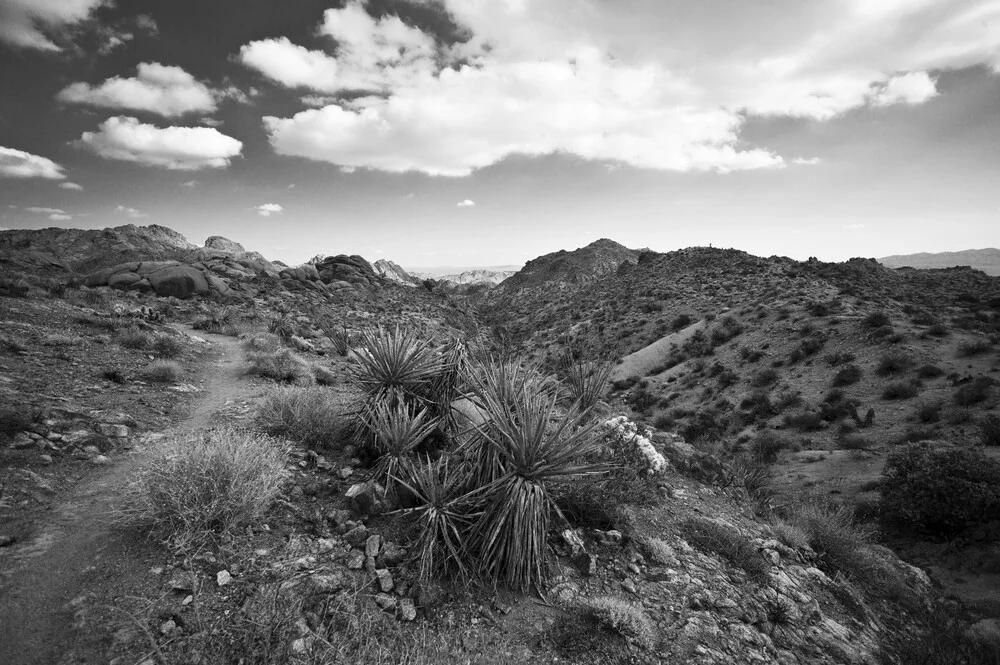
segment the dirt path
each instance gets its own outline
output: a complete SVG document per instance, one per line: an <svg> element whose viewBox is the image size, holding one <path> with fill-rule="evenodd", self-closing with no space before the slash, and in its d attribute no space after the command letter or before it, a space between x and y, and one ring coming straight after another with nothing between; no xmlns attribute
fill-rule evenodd
<svg viewBox="0 0 1000 665"><path fill-rule="evenodd" d="M34 538L10 552L13 570L8 588L0 589L0 665L39 665L106 662L108 626L89 627L88 619L95 615L94 598L121 598L142 587L143 577L149 575L149 565L164 558L161 549L115 530L106 519L121 486L143 459L144 450L138 449L90 475L66 493ZM240 342L232 337L196 333L213 346L209 366L204 368L202 389L188 414L166 433L183 433L213 426L219 413L249 403L254 396L254 386L242 378ZM194 335L188 327L176 325L175 329Z"/></svg>

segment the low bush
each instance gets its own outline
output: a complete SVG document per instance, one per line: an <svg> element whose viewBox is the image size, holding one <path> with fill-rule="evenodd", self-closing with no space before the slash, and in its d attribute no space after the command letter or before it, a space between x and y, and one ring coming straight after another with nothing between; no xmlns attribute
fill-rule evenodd
<svg viewBox="0 0 1000 665"><path fill-rule="evenodd" d="M951 535L971 526L989 521L1000 512L1000 464L976 448L959 448L935 449L924 443L897 450L889 456L884 467L881 487L883 514L889 523L914 527L932 534Z"/></svg>
<svg viewBox="0 0 1000 665"><path fill-rule="evenodd" d="M249 366L248 373L281 382L302 385L311 385L315 380L312 368L306 361L287 348L283 348L274 352L260 351L248 353Z"/></svg>
<svg viewBox="0 0 1000 665"><path fill-rule="evenodd" d="M336 385L339 381L339 378L337 374L325 366L318 364L313 364L312 369L313 375L317 383L324 386Z"/></svg>
<svg viewBox="0 0 1000 665"><path fill-rule="evenodd" d="M261 404L257 413L257 422L264 431L275 436L284 436L309 446L328 446L345 437L345 418L342 408L329 390L313 387L309 388L293 387L289 386L277 389L269 394Z"/></svg>
<svg viewBox="0 0 1000 665"><path fill-rule="evenodd" d="M962 357L966 357L982 355L991 349L993 345L990 341L986 339L979 338L972 340L968 340L961 343L958 348L958 355Z"/></svg>
<svg viewBox="0 0 1000 665"><path fill-rule="evenodd" d="M956 392L954 398L956 403L960 406L968 406L980 403L984 401L990 396L992 387L996 383L991 377L979 376L971 381L960 386Z"/></svg>
<svg viewBox="0 0 1000 665"><path fill-rule="evenodd" d="M156 360L145 368L144 375L147 380L160 383L176 383L181 374L181 370L180 366L177 362L169 360Z"/></svg>
<svg viewBox="0 0 1000 665"><path fill-rule="evenodd" d="M181 342L175 337L170 335L157 335L153 340L152 345L152 349L155 354L161 358L170 359L178 357L181 353L183 349Z"/></svg>
<svg viewBox="0 0 1000 665"><path fill-rule="evenodd" d="M882 398L886 400L900 400L913 398L919 394L919 386L912 382L894 382L889 384L883 389Z"/></svg>
<svg viewBox="0 0 1000 665"><path fill-rule="evenodd" d="M148 332L140 329L134 326L119 330L116 336L118 344L124 348L138 350L144 350L149 349L153 342L153 336Z"/></svg>
<svg viewBox="0 0 1000 665"><path fill-rule="evenodd" d="M950 334L950 330L944 324L940 323L935 323L926 330L926 334L930 336L942 338L942 337L946 337Z"/></svg>
<svg viewBox="0 0 1000 665"><path fill-rule="evenodd" d="M853 362L856 358L855 354L849 352L840 351L825 355L825 360L833 367L850 362Z"/></svg>
<svg viewBox="0 0 1000 665"><path fill-rule="evenodd" d="M932 379L944 375L944 370L932 364L924 364L916 370L917 376L921 379Z"/></svg>
<svg viewBox="0 0 1000 665"><path fill-rule="evenodd" d="M914 417L918 421L925 424L938 422L941 417L941 412L944 406L939 402L923 402L915 408Z"/></svg>
<svg viewBox="0 0 1000 665"><path fill-rule="evenodd" d="M776 461L780 451L790 448L790 442L778 433L771 430L763 430L754 435L748 445L748 452L755 459L762 463L768 464Z"/></svg>
<svg viewBox="0 0 1000 665"><path fill-rule="evenodd" d="M880 376L892 376L897 375L906 371L913 365L913 361L912 357L905 353L897 351L892 351L883 355L879 360L876 366L876 373Z"/></svg>
<svg viewBox="0 0 1000 665"><path fill-rule="evenodd" d="M177 548L192 549L221 541L245 528L258 524L279 492L288 472L286 468L288 449L270 438L244 431L227 428L166 439L150 450L142 464L124 490L122 503L116 511L116 520L120 525L149 532Z"/></svg>
<svg viewBox="0 0 1000 665"><path fill-rule="evenodd" d="M627 640L635 643L644 648L648 649L655 645L656 629L645 613L642 607L614 597L603 596L587 600L586 608L596 621L620 634Z"/></svg>
<svg viewBox="0 0 1000 665"><path fill-rule="evenodd" d="M1000 446L1000 416L993 414L988 414L981 419L978 424L980 432L980 443L985 446Z"/></svg>
<svg viewBox="0 0 1000 665"><path fill-rule="evenodd" d="M873 329L881 328L890 325L891 321L888 315L881 311L876 311L864 317L861 322L861 325L866 328Z"/></svg>
<svg viewBox="0 0 1000 665"><path fill-rule="evenodd" d="M767 387L777 382L779 378L778 372L775 369L769 368L756 372L751 379L751 384L756 387Z"/></svg>
<svg viewBox="0 0 1000 665"><path fill-rule="evenodd" d="M808 411L794 415L784 417L784 424L787 426L803 432L811 432L823 429L823 421L819 413Z"/></svg>
<svg viewBox="0 0 1000 665"><path fill-rule="evenodd" d="M851 385L859 381L863 373L862 369L856 365L852 364L845 366L836 373L832 381L833 387L841 387Z"/></svg>
<svg viewBox="0 0 1000 665"><path fill-rule="evenodd" d="M710 519L698 517L690 517L679 524L680 535L693 546L705 552L722 556L732 564L744 570L752 580L759 581L766 579L769 567L750 538L735 528Z"/></svg>
<svg viewBox="0 0 1000 665"><path fill-rule="evenodd" d="M0 437L9 437L28 429L33 424L31 416L24 407L5 406L0 406Z"/></svg>
<svg viewBox="0 0 1000 665"><path fill-rule="evenodd" d="M872 447L872 443L864 436L860 434L852 432L848 432L841 436L837 440L837 445L839 450L866 451Z"/></svg>

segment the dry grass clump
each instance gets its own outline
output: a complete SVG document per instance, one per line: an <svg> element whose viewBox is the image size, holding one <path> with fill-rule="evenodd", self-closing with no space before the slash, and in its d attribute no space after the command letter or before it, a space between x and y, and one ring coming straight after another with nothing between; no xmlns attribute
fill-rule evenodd
<svg viewBox="0 0 1000 665"><path fill-rule="evenodd" d="M144 350L149 349L153 342L153 336L148 332L140 329L134 325L119 330L116 336L118 344L124 348L138 350Z"/></svg>
<svg viewBox="0 0 1000 665"><path fill-rule="evenodd" d="M287 348L282 348L275 351L251 351L247 355L250 366L247 372L280 382L301 385L312 385L315 381L313 370L309 363Z"/></svg>
<svg viewBox="0 0 1000 665"><path fill-rule="evenodd" d="M647 558L657 564L664 565L668 565L676 562L676 557L672 548L664 541L658 538L642 536L636 539L637 543Z"/></svg>
<svg viewBox="0 0 1000 665"><path fill-rule="evenodd" d="M804 530L797 526L777 518L771 527L776 539L790 548L797 550L803 550L810 547L808 537Z"/></svg>
<svg viewBox="0 0 1000 665"><path fill-rule="evenodd" d="M568 360L565 364L565 381L570 393L581 411L586 412L599 402L606 392L611 373L615 366L611 362L596 363Z"/></svg>
<svg viewBox="0 0 1000 665"><path fill-rule="evenodd" d="M155 354L161 358L171 359L179 356L183 350L183 346L179 340L175 337L170 335L157 335L154 339L152 345L152 349Z"/></svg>
<svg viewBox="0 0 1000 665"><path fill-rule="evenodd" d="M859 381L863 373L862 369L858 366L853 364L849 364L838 370L834 377L832 383L833 387L842 387L854 384Z"/></svg>
<svg viewBox="0 0 1000 665"><path fill-rule="evenodd" d="M732 564L746 571L750 578L759 581L766 578L769 567L750 539L735 528L706 518L690 517L679 524L681 534L684 539L700 550L722 556Z"/></svg>
<svg viewBox="0 0 1000 665"><path fill-rule="evenodd" d="M116 513L116 520L120 525L145 531L179 548L195 548L223 540L239 531L260 521L279 492L286 477L287 447L268 437L229 427L185 436L176 436L165 440L149 451L147 458L123 490L123 501Z"/></svg>
<svg viewBox="0 0 1000 665"><path fill-rule="evenodd" d="M919 386L912 382L892 382L883 389L882 398L886 400L898 400L909 399L915 397L919 394Z"/></svg>
<svg viewBox="0 0 1000 665"><path fill-rule="evenodd" d="M585 608L598 623L610 628L621 635L627 640L647 649L652 648L655 643L656 632L652 623L641 607L618 598L607 596L592 598L586 602Z"/></svg>
<svg viewBox="0 0 1000 665"><path fill-rule="evenodd" d="M284 436L309 446L329 446L342 437L344 429L344 415L342 409L328 390L314 387L282 387L271 392L258 408L257 422L267 433L277 436Z"/></svg>
<svg viewBox="0 0 1000 665"><path fill-rule="evenodd" d="M893 376L904 372L910 368L913 364L913 358L905 353L897 351L892 351L885 354L880 358L876 367L876 373L880 376Z"/></svg>
<svg viewBox="0 0 1000 665"><path fill-rule="evenodd" d="M323 386L329 386L337 384L339 381L339 376L334 372L325 366L318 364L312 364L312 370L316 383Z"/></svg>
<svg viewBox="0 0 1000 665"><path fill-rule="evenodd" d="M146 367L144 374L147 380L159 383L175 383L179 378L181 374L181 367L176 361L166 360L156 360Z"/></svg>

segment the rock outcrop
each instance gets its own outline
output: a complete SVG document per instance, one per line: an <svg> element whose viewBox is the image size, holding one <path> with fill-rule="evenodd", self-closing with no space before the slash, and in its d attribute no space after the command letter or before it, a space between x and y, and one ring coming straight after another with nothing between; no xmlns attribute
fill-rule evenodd
<svg viewBox="0 0 1000 665"><path fill-rule="evenodd" d="M379 259L374 263L373 268L378 275L388 280L407 286L420 286L422 281L410 274L397 264L389 260L383 259Z"/></svg>

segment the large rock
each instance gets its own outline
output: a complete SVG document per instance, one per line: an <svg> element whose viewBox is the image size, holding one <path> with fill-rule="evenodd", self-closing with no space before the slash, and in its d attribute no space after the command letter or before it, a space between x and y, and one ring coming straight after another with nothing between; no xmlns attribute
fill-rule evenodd
<svg viewBox="0 0 1000 665"><path fill-rule="evenodd" d="M212 236L207 238L204 245L204 249L209 249L216 250L227 253L246 253L245 248L239 243L221 236Z"/></svg>
<svg viewBox="0 0 1000 665"><path fill-rule="evenodd" d="M321 280L329 285L335 282L346 282L350 284L356 284L373 285L378 284L379 279L371 265L361 256L354 255L350 256L343 255L324 258L317 266Z"/></svg>
<svg viewBox="0 0 1000 665"><path fill-rule="evenodd" d="M155 272L150 273L147 278L156 294L160 296L170 296L180 298L186 298L196 294L208 293L210 289L207 280L200 270L190 266L177 265L163 268Z"/></svg>
<svg viewBox="0 0 1000 665"><path fill-rule="evenodd" d="M294 279L300 282L308 282L320 280L320 273L314 265L309 264L305 264L300 266L292 268L284 268L279 272L279 276Z"/></svg>

